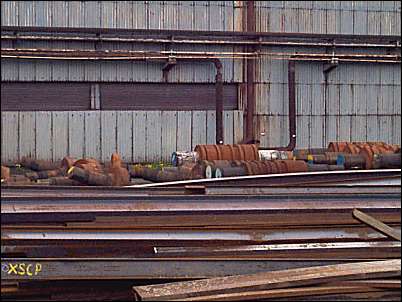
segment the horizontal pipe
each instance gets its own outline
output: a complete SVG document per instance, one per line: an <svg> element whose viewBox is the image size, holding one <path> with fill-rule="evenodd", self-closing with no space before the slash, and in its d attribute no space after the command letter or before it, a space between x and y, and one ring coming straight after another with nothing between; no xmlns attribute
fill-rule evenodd
<svg viewBox="0 0 402 302"><path fill-rule="evenodd" d="M222 40L193 40L195 39L178 40L177 38L171 39L134 38L92 37L75 37L57 36L59 37L51 36L20 36L2 35L0 39L7 40L19 40L52 41L81 41L102 42L100 41L109 42L129 42L142 43L165 44L167 43L172 44L185 44L216 45L245 45L268 46L289 46L312 47L353 47L376 48L401 48L401 45L397 43L380 44L368 43L348 43L326 42L319 42L315 43L309 42L279 41L251 41L243 40L245 41Z"/></svg>
<svg viewBox="0 0 402 302"><path fill-rule="evenodd" d="M98 28L66 27L42 27L26 26L22 27L18 26L2 26L0 31L5 32L21 33L24 32L63 33L92 34L116 34L123 35L125 34L130 36L137 35L143 35L148 37L152 36L179 37L221 37L223 36L231 38L237 37L250 38L294 38L317 39L328 43L328 40L347 41L371 41L375 43L400 41L401 37L397 35L361 35L339 34L325 34L303 33L268 32L227 31L205 31L183 30L171 30L149 29L118 29Z"/></svg>

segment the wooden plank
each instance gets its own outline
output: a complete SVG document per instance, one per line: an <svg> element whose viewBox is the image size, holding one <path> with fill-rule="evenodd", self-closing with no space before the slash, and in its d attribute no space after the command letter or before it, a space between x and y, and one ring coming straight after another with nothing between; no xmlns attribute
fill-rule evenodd
<svg viewBox="0 0 402 302"><path fill-rule="evenodd" d="M192 127L191 122L191 112L189 111L179 111L178 114L178 119L177 126L178 124L177 133L177 150L180 151L191 151L191 139L192 135L191 133Z"/></svg>
<svg viewBox="0 0 402 302"><path fill-rule="evenodd" d="M161 116L162 120L162 161L171 163L171 156L174 151L176 151L177 145L177 138L176 134L177 130L177 111L163 111Z"/></svg>
<svg viewBox="0 0 402 302"><path fill-rule="evenodd" d="M355 279L381 278L385 277L400 276L401 267L401 259L393 260L364 262L304 268L259 273L255 274L231 276L224 277L172 283L159 285L141 286L133 287L135 293L144 301L159 299L168 300L210 295L224 293L244 292L249 291L266 289L264 290L308 285L312 285L320 283L340 280Z"/></svg>
<svg viewBox="0 0 402 302"><path fill-rule="evenodd" d="M306 287L294 288L278 289L262 291L256 291L236 293L211 295L205 296L180 299L180 301L246 301L261 299L271 299L275 298L311 296L323 295L328 294L351 293L365 293L378 291L378 289L360 285L361 286L320 286ZM170 301L179 301L179 300L174 299Z"/></svg>
<svg viewBox="0 0 402 302"><path fill-rule="evenodd" d="M100 111L86 111L85 114L85 157L89 157L94 158L100 160L101 156L101 130Z"/></svg>
<svg viewBox="0 0 402 302"><path fill-rule="evenodd" d="M46 160L52 160L52 140L51 125L52 127L51 112L36 112L35 115L36 121L36 125L35 138L36 146L35 150L37 159Z"/></svg>
<svg viewBox="0 0 402 302"><path fill-rule="evenodd" d="M117 151L116 138L117 115L115 111L102 111L101 114L101 160L104 162L109 162L112 154Z"/></svg>
<svg viewBox="0 0 402 302"><path fill-rule="evenodd" d="M68 112L61 112L55 111L57 112L52 112L52 142L53 146L52 151L53 161L61 160L63 158L68 154Z"/></svg>
<svg viewBox="0 0 402 302"><path fill-rule="evenodd" d="M117 114L117 151L120 155L122 160L125 162L133 162L132 146L133 132L132 126L133 120L133 113L128 111L119 111Z"/></svg>
<svg viewBox="0 0 402 302"><path fill-rule="evenodd" d="M396 240L401 241L401 233L389 226L371 216L364 213L354 208L353 212L353 216L358 220L375 229L381 233Z"/></svg>
<svg viewBox="0 0 402 302"><path fill-rule="evenodd" d="M2 112L1 115L1 162L6 163L16 161L18 160L18 153L19 123L18 112Z"/></svg>
<svg viewBox="0 0 402 302"><path fill-rule="evenodd" d="M20 112L19 115L19 155L21 159L24 156L31 157L35 157L35 116L34 112Z"/></svg>
<svg viewBox="0 0 402 302"><path fill-rule="evenodd" d="M191 129L192 137L192 149L194 149L196 145L202 144L206 144L207 138L206 120L207 116L205 111L193 111L192 114L192 131Z"/></svg>
<svg viewBox="0 0 402 302"><path fill-rule="evenodd" d="M144 111L137 111L133 112L133 161L136 162L145 162L146 160L145 148L146 146L146 112Z"/></svg>
<svg viewBox="0 0 402 302"><path fill-rule="evenodd" d="M161 121L161 111L147 111L146 134L146 162L159 162L161 159L162 141L161 134L162 134L161 130L162 126Z"/></svg>

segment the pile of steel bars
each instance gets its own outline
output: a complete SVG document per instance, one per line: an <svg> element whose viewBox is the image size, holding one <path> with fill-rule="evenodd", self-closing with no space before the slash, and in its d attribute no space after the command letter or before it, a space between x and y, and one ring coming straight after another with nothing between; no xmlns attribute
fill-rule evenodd
<svg viewBox="0 0 402 302"><path fill-rule="evenodd" d="M237 186L230 183L209 182L197 183L189 182L181 185L134 188L52 187L1 187L1 213L2 299L7 300L115 300L140 299L147 300L201 300L205 298L217 300L281 299L366 300L398 300L400 284L394 277L400 273L400 263L394 262L401 257L400 235L401 221L401 185L384 185L377 179L379 184L363 185L340 182L335 187L333 178L331 184L289 185L262 184L238 182ZM203 291L199 285L200 279L245 281L245 275L252 276L264 275L264 283L246 290L227 290L226 283L217 291ZM160 296L160 292L177 285L182 289L185 285L193 294L181 296ZM317 275L319 279L307 279L286 283L288 276L302 276L307 271ZM322 274L330 271L340 273L333 279L322 278ZM144 290L153 286L161 291L146 295ZM268 286L276 277L281 276L283 283ZM341 287L346 290L340 294Z"/></svg>

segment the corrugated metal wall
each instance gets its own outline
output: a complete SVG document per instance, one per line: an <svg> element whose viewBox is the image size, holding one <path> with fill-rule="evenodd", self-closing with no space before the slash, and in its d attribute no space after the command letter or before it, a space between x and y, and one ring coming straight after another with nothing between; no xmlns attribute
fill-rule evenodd
<svg viewBox="0 0 402 302"><path fill-rule="evenodd" d="M75 111L39 112L2 112L1 117L1 154L2 162L15 161L25 156L57 161L67 155L75 157L95 157L104 161L110 159L112 152L119 152L123 160L129 162L156 162L163 161L168 162L172 153L177 150L192 150L198 144L215 143L215 111ZM224 138L227 143L239 142L243 136L243 120L241 111L224 111L224 123L225 129Z"/></svg>
<svg viewBox="0 0 402 302"><path fill-rule="evenodd" d="M297 147L324 147L330 140L383 140L390 143L401 143L400 131L401 113L401 81L400 66L373 64L342 64L330 73L328 84L324 83L322 63L297 63ZM243 5L240 1L1 1L2 25L74 27L164 29L238 31L242 29L242 13ZM335 34L363 34L400 35L400 1L256 1L257 31L322 33ZM130 82L160 82L162 78L161 64L133 62L80 62L12 60L2 60L2 81L79 81ZM265 134L260 138L264 146L286 145L288 141L287 100L287 62L263 58L258 62L256 71L257 101L256 132ZM169 82L182 83L214 83L215 71L211 63L178 64L169 74ZM242 60L224 59L224 81L230 83L240 83L244 81ZM20 46L94 49L94 44L86 42L22 42ZM149 44L103 43L103 49L162 50L161 46ZM174 46L174 50L207 51L232 51L240 48L228 46L183 46ZM325 49L290 48L278 47L274 51L285 52L317 52L324 53ZM262 51L272 52L274 48L262 47ZM364 49L343 51L364 53ZM2 47L8 47L7 43L2 40ZM207 117L207 124L215 123ZM53 141L53 149L58 148ZM242 98L239 103L242 110ZM160 131L152 135L161 135ZM51 115L60 114L54 111Z"/></svg>

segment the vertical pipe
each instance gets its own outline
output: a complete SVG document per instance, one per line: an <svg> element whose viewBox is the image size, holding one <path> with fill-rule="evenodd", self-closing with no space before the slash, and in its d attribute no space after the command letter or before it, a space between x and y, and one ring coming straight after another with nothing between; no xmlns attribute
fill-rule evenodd
<svg viewBox="0 0 402 302"><path fill-rule="evenodd" d="M295 60L289 60L288 65L288 94L289 100L288 98L289 118L289 144L285 147L270 147L268 148L264 147L258 149L262 150L271 150L290 151L294 150L296 146L296 98L295 91L296 93L295 80Z"/></svg>
<svg viewBox="0 0 402 302"><path fill-rule="evenodd" d="M213 62L215 63L216 71L216 79L215 77L216 83L216 117L216 143L218 144L222 144L224 143L223 116L223 85L222 70L222 66L221 62L217 59Z"/></svg>
<svg viewBox="0 0 402 302"><path fill-rule="evenodd" d="M246 141L254 141L254 124L255 102L256 102L255 95L255 84L254 86L255 78L255 59L247 59L246 63L247 77L247 104L246 127ZM254 1L246 1L247 10L246 27L247 32L255 32L256 28L255 13ZM255 48L252 46L248 46L247 48L249 52L254 52Z"/></svg>
<svg viewBox="0 0 402 302"><path fill-rule="evenodd" d="M295 82L295 61L293 60L289 60L288 65L288 86L289 100L288 104L289 108L289 132L290 140L288 145L286 149L291 151L295 148L296 144L296 102L295 89L296 91Z"/></svg>

